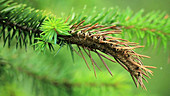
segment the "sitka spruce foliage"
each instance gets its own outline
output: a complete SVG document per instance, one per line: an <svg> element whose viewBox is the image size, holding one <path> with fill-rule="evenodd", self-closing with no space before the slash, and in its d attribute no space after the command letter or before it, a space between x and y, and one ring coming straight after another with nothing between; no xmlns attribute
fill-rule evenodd
<svg viewBox="0 0 170 96"><path fill-rule="evenodd" d="M118 8L103 9L102 11L97 11L95 7L91 12L85 12L86 7L81 13L77 14L75 14L72 10L69 15L62 19L65 20L69 17L71 18L67 22L69 26L82 21L85 20L84 25L88 24L92 24L98 23L102 25L108 25L106 26L115 25L120 26L123 31L121 34L124 38L125 33L129 35L129 39L136 38L137 36L137 40L142 40L144 43L143 38L147 37L147 43L145 44L152 45L158 45L158 40L163 41L159 44L163 44L166 50L167 46L168 38L170 37L169 30L170 26L169 23L170 21L167 14L164 12L162 13L158 11L157 14L153 14L154 12L149 13L144 16L143 15L143 10L142 10L137 13L133 15L133 11L129 9L122 11L118 10ZM6 34L1 32L1 37L3 37L4 42L4 46L8 41L8 45L10 45L10 42L15 38L17 42L17 47L19 44L21 48L24 44L26 47L28 41L31 44L37 42L37 40L33 37L39 37L41 32L40 30L40 26L44 20L48 15L47 15L42 11L36 10L27 6L23 4L18 4L10 0L1 0L1 12L0 17L2 26L1 30L10 31L12 32L5 32L9 34ZM23 31L24 32L19 32L19 31Z"/></svg>
<svg viewBox="0 0 170 96"><path fill-rule="evenodd" d="M156 68L152 66L145 66L140 59L144 57L149 58L148 56L142 55L135 52L134 49L144 47L137 44L139 42L149 46L155 45L153 46L163 45L165 50L167 50L167 45L170 35L170 22L168 14L159 12L152 12L147 14L143 16L143 10L142 10L135 14L129 9L121 11L117 8L104 9L101 11L97 11L95 7L90 13L86 12L86 8L80 13L77 14L72 11L67 16L60 18L56 18L54 15L48 14L44 11L36 10L25 5L16 3L12 0L0 0L0 37L3 42L3 46L13 47L14 43L18 49L18 45L21 49L24 46L27 50L28 44L32 46L36 50L48 54L48 50L53 51L57 54L64 45L68 45L70 49L72 56L74 60L74 53L78 54L78 56L84 60L89 70L93 67L94 73L97 79L96 68L101 69L92 56L91 53L95 53L99 57L103 64L106 68L112 77L113 76L112 72L106 63L103 58L110 60L111 62L118 63L125 69L129 72L137 88L140 85L143 89L147 89L146 88L142 80L149 81L144 77L151 77L148 75L154 73L147 68ZM53 96L54 94L63 95L73 94L72 95L82 94L77 92L79 86L83 86L83 84L74 82L70 80L68 81L71 74L66 73L65 65L60 66L54 65L50 65L48 63L42 63L42 65L24 64L10 64L6 63L2 62L0 69L1 74L0 79L2 82L5 81L3 85L7 90L0 89L3 95L6 93L10 93L7 96L15 95L20 96L28 96L25 94L33 89L36 95L37 96L47 96L47 94L53 94L49 96ZM13 92L17 85L21 80L23 84L27 82L33 83L29 87L29 91L23 93L24 94L17 92L24 89L20 88L14 92ZM87 87L85 86L84 90L92 89L89 87L97 87L99 84L87 83ZM112 86L113 87L117 86L111 83L103 85L105 87L109 86L108 90L112 90ZM92 66L88 64L88 61L83 54L82 49L89 58L92 64ZM138 39L137 43L131 42L124 39L128 36L129 41L135 40L131 38ZM41 88L41 91L46 90L42 88L50 88L43 93L37 93ZM59 50L56 50L56 45L60 46ZM55 75L56 71L62 74ZM36 88L34 89L34 83L37 84ZM100 89L96 88L99 92L103 87ZM10 86L7 83L12 82ZM29 62L36 64L36 59L35 62ZM80 80L76 77L75 75L76 80ZM23 79L28 77L28 80ZM42 61L45 58L41 58ZM33 70L31 66L34 66ZM54 70L56 67L58 70ZM47 58L44 60L48 61ZM160 44L158 43L160 40ZM45 70L42 72L40 71Z"/></svg>
<svg viewBox="0 0 170 96"><path fill-rule="evenodd" d="M42 33L40 33L40 38L34 38L40 41L34 44L35 46L36 44L36 50L39 50L45 52L47 46L49 46L49 47L51 51L51 46L53 49L53 46L52 45L57 43L57 34L60 35L65 35L67 36L72 34L68 33L69 29L70 30L66 23L64 23L65 21L60 18L61 19L55 19L57 18L50 16L52 17L47 17L47 20L42 23L44 24L40 27L40 31L41 29Z"/></svg>
<svg viewBox="0 0 170 96"><path fill-rule="evenodd" d="M23 44L26 48L28 44L33 44L38 41L37 40L33 38L35 38L40 36L41 31L39 30L40 26L46 17L43 11L36 10L32 8L25 6L27 5L22 4L18 4L11 0L1 0L0 3L1 4L0 8L1 12L0 16L1 28L1 32L0 36L3 40L4 42L4 47L7 43L9 47L10 46L12 41L16 40L16 47L20 46L22 48Z"/></svg>

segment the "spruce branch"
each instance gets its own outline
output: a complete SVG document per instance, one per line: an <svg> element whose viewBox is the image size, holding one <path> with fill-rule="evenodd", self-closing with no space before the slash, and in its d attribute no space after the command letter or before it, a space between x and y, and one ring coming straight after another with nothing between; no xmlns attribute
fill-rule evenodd
<svg viewBox="0 0 170 96"><path fill-rule="evenodd" d="M167 49L167 44L169 40L170 34L169 30L170 26L168 14L159 12L151 12L143 16L143 10L142 10L137 13L133 15L133 11L128 8L127 10L123 11L118 10L118 8L112 8L108 9L108 10L104 9L101 11L96 11L96 9L95 9L90 13L86 12L86 8L84 8L84 10L79 14L75 14L72 10L69 15L65 17L69 20L65 20L70 24L68 25L72 25L76 23L79 24L79 22L85 20L84 25L89 24L94 25L92 24L98 23L101 25L105 25L109 26L110 25L114 25L122 27L121 29L125 32L122 33L123 38L127 33L129 35L129 39L131 39L137 36L137 40L141 40L141 42L144 42L143 38L147 38L147 44L145 45L155 45L155 48L158 44L158 40L161 39L162 43L165 49ZM22 45L24 44L26 47L28 41L32 44L37 42L37 40L33 38L35 37L35 38L39 37L41 32L40 27L47 16L43 11L36 10L21 4L14 3L12 0L1 0L1 17L0 15L1 23L1 30L5 30L7 27L8 31L14 31L12 37L16 36L17 45L23 46ZM10 41L14 38L9 39L11 34L6 34L2 31L0 37L5 36L3 37L4 41L4 46L6 43L8 39L8 45L10 45ZM21 32L19 36L15 35L19 29ZM23 40L23 44L20 44ZM25 36L20 36L20 35L24 35Z"/></svg>
<svg viewBox="0 0 170 96"><path fill-rule="evenodd" d="M154 45L154 47L155 49L157 45L158 47L158 40L161 41L160 45L163 45L165 49L167 49L167 45L170 37L170 33L169 29L170 23L169 15L165 12L155 11L157 12L151 12L145 15L144 14L144 10L140 10L139 12L134 14L132 10L128 8L124 11L121 11L115 8L112 8L107 10L105 9L102 10L104 11L99 11L99 12L95 10L90 14L84 14L89 12L82 12L81 16L77 15L73 12L69 15L71 19L70 20L70 25L75 23L76 22L80 22L80 20L88 20L84 22L86 23L84 24L89 23L93 24L98 23L102 25L115 25L120 26L123 31L122 36L124 39L126 34L128 35L130 40L134 38L136 38L138 42L142 43L145 42L149 46ZM147 38L147 42L143 40ZM94 15L95 14L97 15ZM80 18L82 19L79 19Z"/></svg>
<svg viewBox="0 0 170 96"><path fill-rule="evenodd" d="M85 50L91 51L97 53L99 57L111 75L112 74L106 63L104 61L101 56L106 57L105 54L111 56L129 72L137 87L140 85L144 89L146 89L145 84L144 86L142 79L146 80L143 76L150 77L145 73L149 73L152 75L153 72L146 68L157 68L152 66L144 66L139 58L146 57L146 56L138 54L132 50L134 49L142 47L133 42L129 42L129 41L118 37L121 32L124 37L127 32L131 40L133 34L131 31L135 32L138 39L142 39L147 38L148 44L155 42L157 42L157 38L161 38L163 43L164 47L167 48L167 44L169 37L169 27L170 25L168 16L163 14L157 19L158 14L154 15L150 14L143 17L142 15L143 11L138 12L133 17L131 10L128 9L126 12L122 12L116 9L103 10L103 11L95 13L93 10L91 15L85 14L86 12L82 11L82 13L78 14L72 13L65 19L58 19L54 16L50 16L44 15L44 11L39 11L28 7L24 5L15 3L11 0L1 0L0 3L3 6L0 6L0 21L1 19L0 26L0 38L3 37L4 47L8 40L8 46L10 46L12 40L16 40L16 46L20 45L21 48L23 46L27 47L27 43L33 44L37 49L44 52L49 49L49 50L54 49L54 45L67 45L69 44L74 45L74 44L78 46L79 50L89 69L90 69L88 64L82 52L80 47L82 47L91 60L93 65L94 61L90 55ZM101 51L104 55L100 55L96 50ZM72 53L73 51L72 46L69 46ZM106 58L109 60L113 61L112 59ZM145 23L145 25L142 24Z"/></svg>

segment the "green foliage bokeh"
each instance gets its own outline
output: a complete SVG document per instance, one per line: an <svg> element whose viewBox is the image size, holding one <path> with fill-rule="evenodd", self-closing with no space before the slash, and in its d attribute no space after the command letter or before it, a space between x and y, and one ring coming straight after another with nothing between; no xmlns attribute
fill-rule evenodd
<svg viewBox="0 0 170 96"><path fill-rule="evenodd" d="M6 48L1 48L1 55L11 63L14 63L14 66L17 66L17 64L22 64L23 67L28 68L32 67L33 72L39 76L42 74L47 74L47 77L61 82L65 80L69 79L69 82L73 83L80 82L95 82L99 83L106 82L118 83L120 88L114 89L107 87L103 87L99 89L95 87L86 87L88 86L76 87L74 89L74 96L91 96L91 94L98 96L101 90L102 92L103 90L103 94L100 94L102 96L108 95L113 96L111 95L118 96L122 95L125 96L135 96L133 95L140 96L166 96L170 95L169 90L170 82L169 84L170 79L168 76L170 72L169 70L170 66L168 62L169 50L165 53L163 49L159 49L159 46L156 51L152 51L152 47L144 50L139 50L140 53L148 55L152 57L151 59L144 59L144 64L149 65L153 65L157 67L154 71L154 76L150 79L148 84L146 84L148 91L141 90L136 88L133 83L131 79L129 74L119 65L111 62L107 62L115 76L111 77L106 71L103 67L104 72L97 71L98 76L97 80L94 76L92 71L89 71L85 64L81 58L75 57L75 63L72 62L70 53L65 46L55 58L52 54L48 53L44 56L38 55L30 49L26 53L24 49L20 50L21 49L14 50L15 48L8 49ZM95 6L100 9L104 7L108 8L117 6L122 9L129 7L134 11L138 11L142 8L147 12L154 10L166 11L170 14L170 10L169 6L170 2L169 0L140 0L142 1L136 0L105 0L107 1L99 0L16 0L16 1L25 3L35 8L50 11L54 14L60 17L64 14L69 13L69 12L73 6L78 13L83 9L84 5L87 5L87 8L90 12ZM32 96L30 88L31 90L32 85L29 85L29 82L34 82L27 80L24 82L26 88L19 86L17 81L13 83L8 85L9 84L3 85L6 87L0 88L0 90L4 90L3 88L10 90L15 90L16 96ZM1 94L5 95L10 96L10 92L3 91ZM61 72L59 76L55 76L57 72ZM102 65L102 62L98 60L99 65ZM42 69L37 70L39 65ZM43 82L38 82L40 86ZM61 86L60 91L61 92L63 91ZM37 71L45 71L43 72L39 72ZM20 78L25 78L21 76ZM23 91L28 89L28 91ZM57 68L59 69L52 69ZM44 73L49 72L51 73ZM8 93L9 95L5 94ZM160 53L157 52L160 51ZM43 86L49 86L48 85ZM54 88L56 90L59 90ZM169 49L169 44L168 47ZM44 95L39 95L42 96Z"/></svg>

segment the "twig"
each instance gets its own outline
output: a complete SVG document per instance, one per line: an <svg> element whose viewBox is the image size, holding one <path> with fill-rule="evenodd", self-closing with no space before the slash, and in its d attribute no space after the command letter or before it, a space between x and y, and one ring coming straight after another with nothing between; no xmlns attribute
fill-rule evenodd
<svg viewBox="0 0 170 96"><path fill-rule="evenodd" d="M90 71L91 71L91 70L88 63L87 62L79 46L78 47L80 52L86 64Z"/></svg>
<svg viewBox="0 0 170 96"><path fill-rule="evenodd" d="M97 51L95 51L98 55L99 57L102 61L105 66L110 74L112 75L110 76L113 76L112 73L105 62L104 61L100 55Z"/></svg>
<svg viewBox="0 0 170 96"><path fill-rule="evenodd" d="M92 58L90 53L87 53L87 51L84 49L84 50L88 56L91 57L92 60L101 72L102 71L99 66L97 65L97 63L94 61L94 59ZM83 47L84 48L84 47ZM88 49L87 49L88 50ZM89 51L90 51L90 50Z"/></svg>

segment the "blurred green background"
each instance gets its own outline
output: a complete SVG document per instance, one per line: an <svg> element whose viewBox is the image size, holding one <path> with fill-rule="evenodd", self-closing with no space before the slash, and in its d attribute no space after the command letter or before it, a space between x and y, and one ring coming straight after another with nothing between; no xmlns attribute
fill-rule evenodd
<svg viewBox="0 0 170 96"><path fill-rule="evenodd" d="M150 77L153 79L148 79L149 83L145 83L148 90L149 91L142 90L141 88L137 89L134 84L128 72L127 72L118 64L112 63L108 61L107 62L107 63L112 70L112 71L114 75L115 76L111 77L108 72L105 72L105 68L102 65L102 63L96 55L95 60L97 60L97 62L102 68L103 72L97 71L97 76L98 76L97 80L94 76L93 71L89 71L86 65L82 59L77 56L75 58L75 63L72 62L72 58L66 46L60 51L59 55L53 57L53 54L48 53L47 55L42 58L54 58L52 59L56 61L50 62L53 60L44 59L48 61L44 61L49 64L51 63L61 63L66 66L70 66L71 67L66 69L70 70L72 67L73 71L69 71L72 76L68 76L68 79L72 79L72 82L76 82L76 79L78 83L81 77L81 82L86 81L84 82L89 82L94 81L92 82L108 81L114 79L113 82L116 78L120 78L116 81L114 82L119 82L120 80L120 86L124 86L125 87L120 87L120 90L116 90L114 95L114 92L110 92L113 90L106 90L106 94L109 96L163 96L170 96L170 91L169 93L170 87L170 63L167 61L170 59L169 54L169 50L168 51L164 51L162 47L158 45L157 50L152 51L152 47L148 48L144 50L138 50L139 53L147 55L152 57L149 59L144 59L143 61L145 65L152 65L157 67L157 69L154 69L154 76ZM121 11L122 10L126 9L128 7L132 9L135 12L139 11L140 9L144 9L146 13L151 11L155 11L159 10L163 12L166 11L169 15L170 11L170 0L17 0L15 1L21 2L27 4L32 7L37 8L35 9L47 10L47 12L51 12L59 17L61 14L68 14L71 9L74 8L74 9L77 13L81 11L86 4L87 6L87 10L90 11L95 7L97 7L97 10L101 10L102 8L119 7ZM1 55L15 62L16 59L17 63L19 61L22 63L28 62L32 62L29 58L31 57L35 59L36 63L41 63L43 64L45 62L38 62L38 58L34 56L36 53L31 49L26 52L23 50L18 49L14 51L10 49L9 50L5 48L1 48ZM86 90L88 95L85 96L91 96L89 91ZM9 52L10 54L6 54L4 53ZM107 96L102 94L101 94L103 96ZM168 44L168 49L169 49L169 45ZM12 54L15 54L14 57ZM29 60L24 60L27 59ZM52 74L54 73L49 73Z"/></svg>

